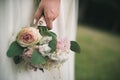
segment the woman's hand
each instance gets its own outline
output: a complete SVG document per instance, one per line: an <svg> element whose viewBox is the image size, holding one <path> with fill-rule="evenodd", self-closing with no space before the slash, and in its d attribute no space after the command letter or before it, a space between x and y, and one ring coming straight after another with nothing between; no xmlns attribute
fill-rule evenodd
<svg viewBox="0 0 120 80"><path fill-rule="evenodd" d="M41 3L40 1L39 6L36 12L35 11L35 16L34 16L36 20L33 22L38 23L39 19L43 16L44 16L47 26L48 29L52 29L52 23L58 15L59 14L60 4L60 0L41 0Z"/></svg>

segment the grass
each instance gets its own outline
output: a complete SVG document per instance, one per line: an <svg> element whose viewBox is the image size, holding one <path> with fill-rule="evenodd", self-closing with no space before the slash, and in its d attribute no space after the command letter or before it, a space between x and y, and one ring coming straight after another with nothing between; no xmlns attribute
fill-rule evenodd
<svg viewBox="0 0 120 80"><path fill-rule="evenodd" d="M108 32L101 31L94 29L86 27L78 27L77 34L77 40L79 43L81 47L81 54L76 54L75 59L75 80L120 80L120 36L115 35Z"/></svg>

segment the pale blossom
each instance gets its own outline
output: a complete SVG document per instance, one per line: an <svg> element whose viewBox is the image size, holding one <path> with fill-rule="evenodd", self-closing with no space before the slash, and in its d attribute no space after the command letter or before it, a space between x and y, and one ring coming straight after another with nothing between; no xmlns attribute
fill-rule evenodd
<svg viewBox="0 0 120 80"><path fill-rule="evenodd" d="M25 49L22 55L23 60L24 58L25 63L30 63L32 54L33 54L33 49L32 48L28 48L26 49Z"/></svg>
<svg viewBox="0 0 120 80"><path fill-rule="evenodd" d="M48 44L52 39L52 37L50 36L44 36L40 41L39 43L42 44Z"/></svg>
<svg viewBox="0 0 120 80"><path fill-rule="evenodd" d="M68 38L59 38L57 41L57 50L59 50L69 52L70 50L70 42Z"/></svg>
<svg viewBox="0 0 120 80"><path fill-rule="evenodd" d="M47 45L49 44L45 44L43 45L39 45L39 51L42 55L42 56L46 57L44 56L50 56L52 54L50 52L51 48Z"/></svg>
<svg viewBox="0 0 120 80"><path fill-rule="evenodd" d="M67 59L68 61L70 50L70 42L68 38L59 38L57 41L57 45L56 52L50 55L49 57L50 59L55 61L58 62L62 63L66 61Z"/></svg>
<svg viewBox="0 0 120 80"><path fill-rule="evenodd" d="M68 60L69 56L69 54L67 52L59 50L59 52L58 50L55 54L51 54L49 57L50 59L55 61L58 62L62 63Z"/></svg>
<svg viewBox="0 0 120 80"><path fill-rule="evenodd" d="M42 55L43 56L48 56L52 53L50 53L51 49L48 45L49 43L52 39L52 37L48 36L46 36L42 38L39 43L40 43L39 48L38 46L39 51Z"/></svg>
<svg viewBox="0 0 120 80"><path fill-rule="evenodd" d="M33 46L34 45L38 43L42 37L39 32L39 30L33 27L23 27L19 33L18 32L17 38L17 42L23 47Z"/></svg>
<svg viewBox="0 0 120 80"><path fill-rule="evenodd" d="M31 57L32 53L33 53L33 49L32 48L28 48L24 50L23 54L24 56Z"/></svg>

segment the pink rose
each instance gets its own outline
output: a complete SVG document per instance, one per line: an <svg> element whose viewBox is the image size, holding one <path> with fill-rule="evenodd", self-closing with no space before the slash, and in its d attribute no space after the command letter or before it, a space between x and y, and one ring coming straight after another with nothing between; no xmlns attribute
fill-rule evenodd
<svg viewBox="0 0 120 80"><path fill-rule="evenodd" d="M23 47L33 46L34 45L38 43L42 37L39 32L39 30L33 27L26 27L22 28L22 30L18 33L17 38L17 42Z"/></svg>

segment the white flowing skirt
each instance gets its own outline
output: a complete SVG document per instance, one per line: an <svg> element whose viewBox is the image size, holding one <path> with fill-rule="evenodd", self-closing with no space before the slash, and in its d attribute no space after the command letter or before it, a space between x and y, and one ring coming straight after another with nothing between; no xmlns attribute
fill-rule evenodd
<svg viewBox="0 0 120 80"><path fill-rule="evenodd" d="M33 22L33 18L35 10L34 8L35 4L35 0L0 0L0 80L74 80L74 53L71 53L70 56L69 60L63 64L63 65L60 69L60 70L57 69L49 71L45 70L45 72L44 73L38 70L35 72L32 70L27 70L21 65L15 65L12 59L6 56L6 52L9 46L9 42L11 38L12 34L13 35L22 27L29 25ZM77 0L61 0L61 8L59 17L53 22L53 31L57 33L58 36L67 36L71 40L75 40L76 28L77 18L77 12L75 8L75 1Z"/></svg>

